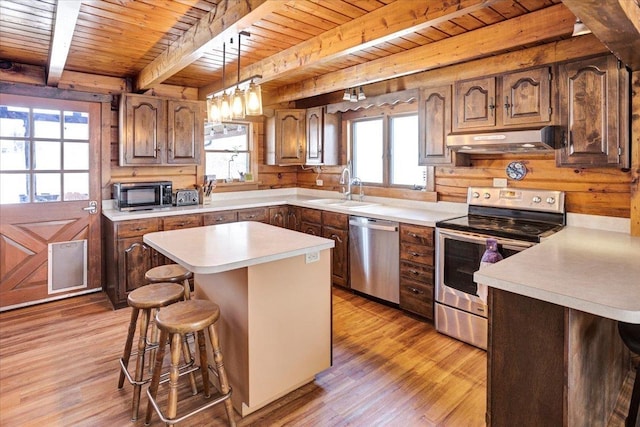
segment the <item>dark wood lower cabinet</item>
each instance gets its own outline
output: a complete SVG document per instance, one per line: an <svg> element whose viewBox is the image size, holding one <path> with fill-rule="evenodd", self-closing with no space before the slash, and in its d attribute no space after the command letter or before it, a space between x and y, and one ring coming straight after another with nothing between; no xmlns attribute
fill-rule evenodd
<svg viewBox="0 0 640 427"><path fill-rule="evenodd" d="M489 325L487 391L487 426L501 427L506 426L606 426L615 408L616 401L629 368L629 355L618 335L616 321L547 302L490 287L489 294Z"/></svg>

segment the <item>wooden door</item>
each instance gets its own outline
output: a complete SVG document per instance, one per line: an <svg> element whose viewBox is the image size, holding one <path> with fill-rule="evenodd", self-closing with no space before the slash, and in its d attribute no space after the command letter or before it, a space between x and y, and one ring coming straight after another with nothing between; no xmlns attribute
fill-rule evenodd
<svg viewBox="0 0 640 427"><path fill-rule="evenodd" d="M323 113L323 107L317 107L313 108L307 109L306 116L307 141L306 158L306 164L319 165L323 163Z"/></svg>
<svg viewBox="0 0 640 427"><path fill-rule="evenodd" d="M545 124L551 120L551 105L550 72L548 66L543 68L508 74L502 77L502 94L504 101L502 117L504 125L510 125L533 124L538 123Z"/></svg>
<svg viewBox="0 0 640 427"><path fill-rule="evenodd" d="M496 125L495 77L486 78L467 81L455 82L455 91L453 103L454 119L454 130L463 130L471 128L489 128Z"/></svg>
<svg viewBox="0 0 640 427"><path fill-rule="evenodd" d="M0 310L94 290L101 287L100 194L100 157L101 104L0 94L0 127L2 154L0 168ZM95 209L87 210L95 202ZM50 264L49 256L56 261Z"/></svg>
<svg viewBox="0 0 640 427"><path fill-rule="evenodd" d="M168 114L167 163L172 164L199 164L204 145L204 112L200 101L196 102L192 101L178 101L170 100L168 103Z"/></svg>

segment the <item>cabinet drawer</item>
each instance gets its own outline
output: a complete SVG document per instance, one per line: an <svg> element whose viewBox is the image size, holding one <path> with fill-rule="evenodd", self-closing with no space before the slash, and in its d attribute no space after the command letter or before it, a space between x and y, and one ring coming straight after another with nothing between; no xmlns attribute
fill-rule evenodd
<svg viewBox="0 0 640 427"><path fill-rule="evenodd" d="M157 218L153 218L151 219L117 222L117 237L119 238L136 237L141 236L147 233L159 231L159 222Z"/></svg>
<svg viewBox="0 0 640 427"><path fill-rule="evenodd" d="M311 223L307 222L302 222L301 225L300 231L304 233L317 236L321 236L322 234L321 226L318 224Z"/></svg>
<svg viewBox="0 0 640 427"><path fill-rule="evenodd" d="M322 211L314 209L302 208L301 211L301 221L303 222L310 223L321 224L322 220Z"/></svg>
<svg viewBox="0 0 640 427"><path fill-rule="evenodd" d="M238 221L256 221L260 222L269 223L269 208L256 208L252 209L244 209L238 211Z"/></svg>
<svg viewBox="0 0 640 427"><path fill-rule="evenodd" d="M323 226L328 226L333 227L338 229L347 230L348 228L348 219L349 221L348 215L344 214L325 211L322 211L322 222Z"/></svg>
<svg viewBox="0 0 640 427"><path fill-rule="evenodd" d="M434 284L434 276L433 267L427 265L414 263L405 261L401 261L400 266L400 274L401 280L403 279L415 281L425 284L432 285Z"/></svg>
<svg viewBox="0 0 640 427"><path fill-rule="evenodd" d="M237 211L222 211L220 212L211 212L203 214L203 225L211 225L228 223L237 222Z"/></svg>
<svg viewBox="0 0 640 427"><path fill-rule="evenodd" d="M202 225L202 215L180 215L176 216L163 218L163 231L187 228L198 227Z"/></svg>
<svg viewBox="0 0 640 427"><path fill-rule="evenodd" d="M434 244L434 229L430 227L418 226L414 225L402 224L400 226L400 238L402 242L422 245L433 246Z"/></svg>
<svg viewBox="0 0 640 427"><path fill-rule="evenodd" d="M404 260L423 264L433 266L434 262L434 252L433 247L427 247L429 246L411 244L402 242L400 246L400 256L401 260Z"/></svg>
<svg viewBox="0 0 640 427"><path fill-rule="evenodd" d="M425 284L413 281L401 279L400 284L400 293L399 297L400 301L400 307L405 310L412 312L428 319L433 320L433 301L434 289L433 285L425 285Z"/></svg>

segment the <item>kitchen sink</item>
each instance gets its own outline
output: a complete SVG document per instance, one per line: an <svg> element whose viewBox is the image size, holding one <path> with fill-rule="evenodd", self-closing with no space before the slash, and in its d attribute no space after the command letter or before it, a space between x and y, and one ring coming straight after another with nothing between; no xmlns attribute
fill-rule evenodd
<svg viewBox="0 0 640 427"><path fill-rule="evenodd" d="M314 203L332 206L341 207L347 209L353 209L357 208L373 206L378 205L378 203L369 202L352 200L336 199L312 199L307 202Z"/></svg>

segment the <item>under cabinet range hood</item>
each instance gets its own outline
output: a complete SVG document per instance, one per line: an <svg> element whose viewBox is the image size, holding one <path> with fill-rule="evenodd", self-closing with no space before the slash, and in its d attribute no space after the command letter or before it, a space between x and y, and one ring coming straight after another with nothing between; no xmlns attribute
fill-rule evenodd
<svg viewBox="0 0 640 427"><path fill-rule="evenodd" d="M563 143L564 128L561 126L546 126L541 128L529 129L508 130L495 132L478 132L474 133L470 132L449 134L446 141L447 147L456 152L463 153L476 153L480 154L505 153L518 153L551 151L560 148Z"/></svg>

